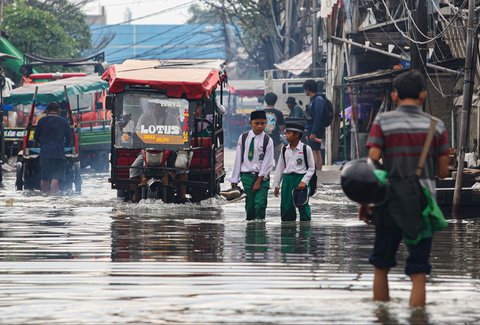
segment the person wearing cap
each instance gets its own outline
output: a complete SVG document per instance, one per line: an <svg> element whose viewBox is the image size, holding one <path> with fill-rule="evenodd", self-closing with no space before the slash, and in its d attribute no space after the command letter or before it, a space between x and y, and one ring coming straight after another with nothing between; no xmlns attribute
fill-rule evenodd
<svg viewBox="0 0 480 325"><path fill-rule="evenodd" d="M246 195L245 207L247 220L264 219L267 205L267 198L270 180L269 175L273 168L274 164L274 141L264 132L267 121L266 113L262 109L251 113L250 120L251 130L241 135L237 142L236 152L231 179L232 188L236 188L240 180L243 184Z"/></svg>
<svg viewBox="0 0 480 325"><path fill-rule="evenodd" d="M296 103L296 99L293 97L288 97L285 103L286 103L290 111L288 118L291 118L304 119L304 113L301 107Z"/></svg>
<svg viewBox="0 0 480 325"><path fill-rule="evenodd" d="M59 188L59 182L64 180L65 176L65 162L66 158L64 148L70 146L72 138L70 126L66 118L60 116L61 109L59 103L53 101L47 105L46 111L46 116L39 120L35 130L34 139L40 143L40 150L41 182L40 186L41 192L54 194L58 192Z"/></svg>
<svg viewBox="0 0 480 325"><path fill-rule="evenodd" d="M281 221L296 221L296 207L298 208L301 221L311 221L311 210L308 202L309 188L309 182L315 172L315 163L312 148L300 141L304 130L304 125L298 121L292 121L287 119L286 126L286 138L289 144L282 149L282 155L279 159L277 165L274 180L274 194L277 198L281 191Z"/></svg>

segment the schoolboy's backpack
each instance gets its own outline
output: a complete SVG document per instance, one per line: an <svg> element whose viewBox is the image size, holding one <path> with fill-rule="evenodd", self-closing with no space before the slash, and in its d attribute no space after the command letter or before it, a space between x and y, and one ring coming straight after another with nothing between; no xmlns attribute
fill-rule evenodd
<svg viewBox="0 0 480 325"><path fill-rule="evenodd" d="M248 136L249 131L242 133L241 144L241 161L243 164L244 160L245 146L246 140ZM269 136L266 134L265 133L263 140L263 152L264 156L266 154L266 150L269 142L270 136Z"/></svg>
<svg viewBox="0 0 480 325"><path fill-rule="evenodd" d="M315 170L309 182L310 187L310 191L309 196L313 196L315 193L317 189L317 182L318 180L316 172L316 167ZM307 146L305 143L303 146L303 152L306 169L308 170L309 168L307 156ZM282 151L282 155L285 166L286 166L285 151L286 153L287 146L283 146Z"/></svg>
<svg viewBox="0 0 480 325"><path fill-rule="evenodd" d="M321 97L323 98L324 102L324 109L322 115L322 117L323 127L327 127L330 126L333 121L334 115L333 105L331 101L327 98L325 94L322 94Z"/></svg>

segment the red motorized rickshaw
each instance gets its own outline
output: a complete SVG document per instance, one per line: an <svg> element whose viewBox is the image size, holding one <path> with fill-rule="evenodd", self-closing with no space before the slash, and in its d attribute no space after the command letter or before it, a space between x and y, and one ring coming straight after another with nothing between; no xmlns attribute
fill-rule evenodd
<svg viewBox="0 0 480 325"><path fill-rule="evenodd" d="M117 190L118 196L127 201L135 201L148 198L161 199L166 203L175 202L179 196L187 195L186 199L195 202L217 195L225 176L223 156L224 144L221 97L216 97L215 90L221 87L226 78L223 61L217 60L128 60L121 64L111 66L102 77L110 84L106 105L112 112L111 181L112 188Z"/></svg>

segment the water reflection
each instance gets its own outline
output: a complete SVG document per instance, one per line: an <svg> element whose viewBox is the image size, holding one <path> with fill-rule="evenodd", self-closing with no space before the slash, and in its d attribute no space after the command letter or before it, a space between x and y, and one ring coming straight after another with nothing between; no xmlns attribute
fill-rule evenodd
<svg viewBox="0 0 480 325"><path fill-rule="evenodd" d="M302 221L297 224L295 221L287 221L281 223L281 244L282 262L288 262L288 254L310 254L312 246L310 241L311 237L311 223L309 222Z"/></svg>
<svg viewBox="0 0 480 325"><path fill-rule="evenodd" d="M220 262L223 258L223 249L224 227L222 223L212 220L206 222L200 221L186 221L182 219L165 218L156 216L148 218L131 215L124 215L113 218L111 225L111 261L135 261L146 260L163 261Z"/></svg>
<svg viewBox="0 0 480 325"><path fill-rule="evenodd" d="M0 195L0 304L0 324L46 323L173 323L208 324L222 322L288 324L368 323L394 324L480 323L478 311L480 296L480 222L476 220L450 224L448 228L435 235L432 253L433 271L428 283L428 303L425 311L408 309L408 300L411 284L402 271L406 254L403 244L397 256L399 264L390 274L392 302L380 305L372 302L372 267L366 261L372 249L374 230L355 219L355 207L344 202L339 188L324 189L312 198L313 214L311 222L280 222L278 200L270 200L266 222L245 222L243 204L229 204L221 207L214 201L201 206L185 206L161 205L151 202L134 205L125 205L117 201L102 176L91 176L85 183L85 192L78 196L52 199L36 195L27 196L12 191L15 177L6 175L9 185ZM8 198L15 198L11 206L5 205Z"/></svg>
<svg viewBox="0 0 480 325"><path fill-rule="evenodd" d="M403 323L402 317L402 313L399 313L398 306L394 306L395 302L393 303L375 303L376 307L374 310L374 314L376 319L375 323L383 324L387 325L392 324L399 324ZM413 309L407 309L407 324L426 325L431 324L429 314L426 309L422 308L417 308Z"/></svg>
<svg viewBox="0 0 480 325"><path fill-rule="evenodd" d="M266 228L266 223L262 221L253 221L251 222L246 222L245 231L245 260L249 262L260 261L264 261L269 258L267 253L269 245Z"/></svg>

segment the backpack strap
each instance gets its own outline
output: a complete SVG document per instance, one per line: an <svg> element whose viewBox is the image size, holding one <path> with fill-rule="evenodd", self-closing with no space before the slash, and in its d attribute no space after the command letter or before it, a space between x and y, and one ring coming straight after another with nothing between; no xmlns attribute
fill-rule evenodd
<svg viewBox="0 0 480 325"><path fill-rule="evenodd" d="M270 138L265 132L263 140L263 153L265 156L266 152L266 151Z"/></svg>
<svg viewBox="0 0 480 325"><path fill-rule="evenodd" d="M244 157L245 147L246 140L248 136L248 132L246 132L242 133L241 144L241 163L245 162L244 161Z"/></svg>
<svg viewBox="0 0 480 325"><path fill-rule="evenodd" d="M303 151L305 166L308 172L309 167L307 155L307 146L305 143L303 146Z"/></svg>
<svg viewBox="0 0 480 325"><path fill-rule="evenodd" d="M429 128L423 147L417 166L415 176L420 177L421 176L431 143L433 139L436 128L437 123L437 119L432 118L430 124Z"/></svg>
<svg viewBox="0 0 480 325"><path fill-rule="evenodd" d="M285 167L286 165L286 161L285 154L287 147L285 144L282 148L282 155L284 163Z"/></svg>

